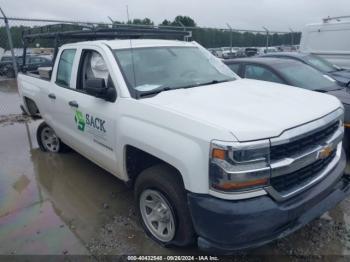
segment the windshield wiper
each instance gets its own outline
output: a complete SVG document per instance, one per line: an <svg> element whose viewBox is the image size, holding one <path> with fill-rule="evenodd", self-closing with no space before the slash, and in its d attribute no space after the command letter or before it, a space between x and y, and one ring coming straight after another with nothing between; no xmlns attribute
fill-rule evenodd
<svg viewBox="0 0 350 262"><path fill-rule="evenodd" d="M199 86L203 86L208 85L221 83L231 81L231 79L226 79L224 80L214 80L202 83L195 85L195 87Z"/></svg>
<svg viewBox="0 0 350 262"><path fill-rule="evenodd" d="M344 68L336 68L336 70L333 70L328 73L333 73L342 71L346 71L345 70Z"/></svg>
<svg viewBox="0 0 350 262"><path fill-rule="evenodd" d="M224 80L212 80L207 82L201 83L197 83L186 86L181 87L183 88L190 88L202 86L216 84L220 83L227 82L231 81L233 79L226 79Z"/></svg>
<svg viewBox="0 0 350 262"><path fill-rule="evenodd" d="M321 93L325 93L329 91L335 91L333 90L318 89L312 89L312 91L320 92Z"/></svg>
<svg viewBox="0 0 350 262"><path fill-rule="evenodd" d="M171 88L166 86L164 87L165 86L161 86L152 90L146 91L141 91L137 90L137 98L145 97L155 95L164 91L167 91L175 89L176 88Z"/></svg>
<svg viewBox="0 0 350 262"><path fill-rule="evenodd" d="M191 84L191 85L175 87L161 86L152 90L146 91L141 91L137 90L137 98L146 97L158 94L162 92L167 91L179 89L184 89L191 88L208 85L221 83L231 81L231 79L228 79L224 80L212 80L207 82L195 84Z"/></svg>

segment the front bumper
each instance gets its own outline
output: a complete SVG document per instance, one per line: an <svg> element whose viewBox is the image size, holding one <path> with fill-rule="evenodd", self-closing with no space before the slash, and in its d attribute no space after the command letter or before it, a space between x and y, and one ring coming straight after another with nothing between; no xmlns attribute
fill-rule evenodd
<svg viewBox="0 0 350 262"><path fill-rule="evenodd" d="M211 252L228 253L242 249L257 247L287 235L295 231L332 208L345 198L350 194L350 183L347 176L342 175L347 161L343 153L341 159L333 170L320 182L308 190L292 198L282 202L277 202L268 196L263 196L251 199L235 201L224 200L205 195L188 193L188 200L194 226L198 236L198 245L200 249Z"/></svg>

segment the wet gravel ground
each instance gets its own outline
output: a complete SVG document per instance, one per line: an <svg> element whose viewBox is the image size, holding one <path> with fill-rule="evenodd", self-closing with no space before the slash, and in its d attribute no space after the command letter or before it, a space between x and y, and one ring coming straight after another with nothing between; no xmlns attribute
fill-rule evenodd
<svg viewBox="0 0 350 262"><path fill-rule="evenodd" d="M204 254L194 246L187 248L165 248L160 246L146 236L135 215L133 193L120 181L80 155L74 152L63 154L50 154L39 151L35 138L35 130L42 120L32 120L21 114L15 82L0 81L0 254L85 254L94 256L103 255L181 255L185 254L198 255ZM350 254L350 199L347 199L318 219L291 235L259 248L237 253L236 256L230 257L230 261L253 260L258 257L263 260L271 260L272 256L281 260L297 260L301 258L315 259L322 258L332 261L345 259L339 256Z"/></svg>
<svg viewBox="0 0 350 262"><path fill-rule="evenodd" d="M2 127L8 125L12 125L16 123L19 123L30 122L31 118L25 115L21 114L11 114L7 115L0 115L0 126Z"/></svg>

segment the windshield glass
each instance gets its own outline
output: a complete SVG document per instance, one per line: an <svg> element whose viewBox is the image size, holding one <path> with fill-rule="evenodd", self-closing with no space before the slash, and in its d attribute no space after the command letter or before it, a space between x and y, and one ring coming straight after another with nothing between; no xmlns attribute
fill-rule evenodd
<svg viewBox="0 0 350 262"><path fill-rule="evenodd" d="M275 68L294 86L295 86L311 90L320 90L329 91L339 89L336 85L335 81L329 77L325 76L320 72L309 66L301 63L286 63L284 64L278 64L278 68Z"/></svg>
<svg viewBox="0 0 350 262"><path fill-rule="evenodd" d="M204 85L207 83L216 83L235 80L236 76L230 69L208 51L199 47L153 47L151 48L142 48L114 50L115 55L124 74L125 79L129 87L141 92L145 92L154 90L158 90L163 87L167 90Z"/></svg>
<svg viewBox="0 0 350 262"><path fill-rule="evenodd" d="M327 61L317 56L313 55L309 55L304 58L309 64L313 66L319 70L323 72L329 72L336 71L337 69L336 67Z"/></svg>

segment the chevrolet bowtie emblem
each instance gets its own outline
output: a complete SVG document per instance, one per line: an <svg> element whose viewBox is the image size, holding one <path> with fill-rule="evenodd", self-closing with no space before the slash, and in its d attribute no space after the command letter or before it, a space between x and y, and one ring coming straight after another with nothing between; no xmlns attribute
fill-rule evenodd
<svg viewBox="0 0 350 262"><path fill-rule="evenodd" d="M330 156L333 151L333 148L329 146L328 146L324 148L318 152L317 160L318 159L324 159Z"/></svg>

